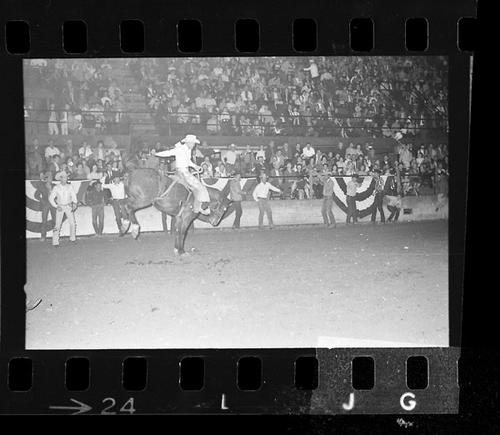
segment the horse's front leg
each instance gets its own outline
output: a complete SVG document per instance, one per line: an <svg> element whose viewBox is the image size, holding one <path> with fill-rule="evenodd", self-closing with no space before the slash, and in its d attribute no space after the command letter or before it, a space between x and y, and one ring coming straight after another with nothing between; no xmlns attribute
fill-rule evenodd
<svg viewBox="0 0 500 435"><path fill-rule="evenodd" d="M170 234L175 234L175 231L177 220L176 216L172 216L171 221L170 230Z"/></svg>

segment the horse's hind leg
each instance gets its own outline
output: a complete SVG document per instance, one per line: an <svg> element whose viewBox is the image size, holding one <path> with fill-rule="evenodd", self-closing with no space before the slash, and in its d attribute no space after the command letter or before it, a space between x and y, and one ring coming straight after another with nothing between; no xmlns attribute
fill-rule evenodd
<svg viewBox="0 0 500 435"><path fill-rule="evenodd" d="M185 250L184 247L186 235L189 228L196 215L193 211L190 205L185 204L181 209L175 220L175 246L174 253L181 255L185 254Z"/></svg>
<svg viewBox="0 0 500 435"><path fill-rule="evenodd" d="M137 239L140 233L140 226L137 220L135 213L136 211L130 203L127 203L124 208L129 219L124 219L122 222L122 233L124 234L130 229L132 235L134 239Z"/></svg>
<svg viewBox="0 0 500 435"><path fill-rule="evenodd" d="M136 217L135 210L132 210L129 215L132 223L131 224L131 235L132 235L134 239L137 239L139 237L140 233L140 226L138 222Z"/></svg>
<svg viewBox="0 0 500 435"><path fill-rule="evenodd" d="M122 234L126 234L128 231L131 225L131 215L133 210L130 204L128 203L127 203L124 208L126 212L127 218L122 219L122 223L121 230Z"/></svg>

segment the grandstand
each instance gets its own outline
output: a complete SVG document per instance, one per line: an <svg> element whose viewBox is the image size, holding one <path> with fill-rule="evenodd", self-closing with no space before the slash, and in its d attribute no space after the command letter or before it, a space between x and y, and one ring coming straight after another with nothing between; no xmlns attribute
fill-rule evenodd
<svg viewBox="0 0 500 435"><path fill-rule="evenodd" d="M420 141L443 136L447 129L447 77L446 60L441 57L401 57L385 58L375 57L239 58L109 59L104 62L88 59L30 61L25 64L27 136L30 140L35 134L43 136L49 133L48 123L52 116L60 123L68 118L69 134L98 134L129 135L135 138L146 136L176 137L189 130L201 136L243 137L250 138L266 136L295 137L390 138L401 132ZM54 104L54 115L49 109Z"/></svg>

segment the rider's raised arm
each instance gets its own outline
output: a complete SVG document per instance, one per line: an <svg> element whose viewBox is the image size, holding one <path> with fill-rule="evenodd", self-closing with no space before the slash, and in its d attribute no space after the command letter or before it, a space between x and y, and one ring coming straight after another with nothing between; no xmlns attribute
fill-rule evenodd
<svg viewBox="0 0 500 435"><path fill-rule="evenodd" d="M175 148L171 148L173 149L158 152L154 154L158 157L170 157L175 156L176 152L176 150Z"/></svg>

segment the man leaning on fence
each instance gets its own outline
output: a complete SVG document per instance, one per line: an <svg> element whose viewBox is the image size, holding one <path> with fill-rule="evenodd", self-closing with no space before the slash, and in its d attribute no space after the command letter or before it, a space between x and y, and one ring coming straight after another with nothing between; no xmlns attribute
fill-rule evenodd
<svg viewBox="0 0 500 435"><path fill-rule="evenodd" d="M271 208L268 197L269 197L269 191L273 191L281 194L281 190L277 188L267 181L267 176L265 173L261 173L260 178L260 182L255 188L253 192L253 197L256 202L258 202L259 210L259 229L263 229L263 222L264 212L267 216L270 229L274 227Z"/></svg>

